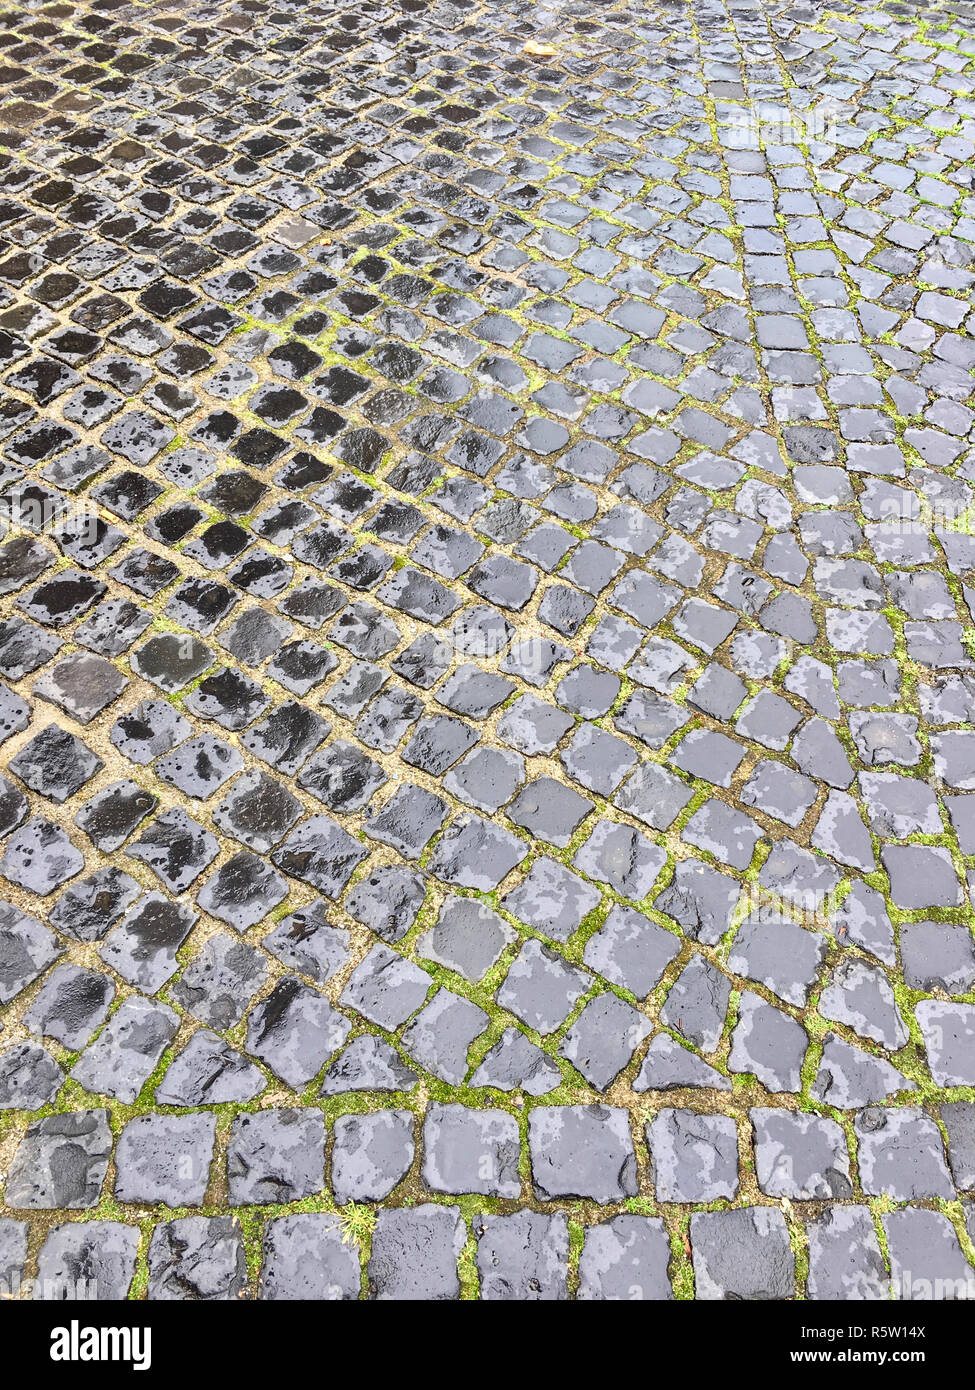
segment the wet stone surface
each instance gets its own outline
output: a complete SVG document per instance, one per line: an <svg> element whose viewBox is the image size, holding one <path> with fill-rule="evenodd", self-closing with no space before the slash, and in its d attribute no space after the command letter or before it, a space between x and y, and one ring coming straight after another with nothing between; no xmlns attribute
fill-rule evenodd
<svg viewBox="0 0 975 1390"><path fill-rule="evenodd" d="M148 1254L149 1278L147 1298L161 1300L229 1300L239 1298L246 1287L246 1258L240 1230L231 1217L187 1217L161 1222L154 1229Z"/></svg>
<svg viewBox="0 0 975 1390"><path fill-rule="evenodd" d="M14 3L3 19L0 146L0 1296L74 1298L81 1280L105 1297L158 1299L879 1300L971 1280L975 1209L975 544L975 316L975 17L970 0L600 4L555 7L417 0L391 11L233 0L169 11L85 1L73 7Z"/></svg>

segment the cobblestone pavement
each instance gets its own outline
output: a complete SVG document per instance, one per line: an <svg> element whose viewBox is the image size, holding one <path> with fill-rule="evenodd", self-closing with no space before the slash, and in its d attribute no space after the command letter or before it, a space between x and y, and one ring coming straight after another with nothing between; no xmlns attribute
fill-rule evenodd
<svg viewBox="0 0 975 1390"><path fill-rule="evenodd" d="M5 777L0 784L0 1286L21 1297L562 1299L967 1297L975 1290L975 757L974 580L975 8L703 0L642 4L214 0L200 6L90 0L10 7L0 18L0 507L0 729Z"/></svg>

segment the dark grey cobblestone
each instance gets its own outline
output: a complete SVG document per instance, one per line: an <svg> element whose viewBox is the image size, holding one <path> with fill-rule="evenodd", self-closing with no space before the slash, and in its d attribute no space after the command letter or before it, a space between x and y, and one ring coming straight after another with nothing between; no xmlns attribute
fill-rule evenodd
<svg viewBox="0 0 975 1390"><path fill-rule="evenodd" d="M246 1259L240 1229L230 1217L186 1217L158 1224L153 1231L148 1254L149 1279L146 1297L159 1300L196 1300L209 1301L238 1299L246 1288Z"/></svg>

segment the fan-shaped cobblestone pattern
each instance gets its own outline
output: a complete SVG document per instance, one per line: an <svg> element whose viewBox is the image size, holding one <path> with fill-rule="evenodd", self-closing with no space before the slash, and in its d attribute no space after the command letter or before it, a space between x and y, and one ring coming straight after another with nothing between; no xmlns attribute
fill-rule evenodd
<svg viewBox="0 0 975 1390"><path fill-rule="evenodd" d="M973 658L975 8L970 4L655 3L116 3L10 5L0 17L0 507L2 822L0 934L0 1281L9 1293L50 1299L77 1285L115 1298L873 1298L971 1295L975 1160L975 674Z"/></svg>

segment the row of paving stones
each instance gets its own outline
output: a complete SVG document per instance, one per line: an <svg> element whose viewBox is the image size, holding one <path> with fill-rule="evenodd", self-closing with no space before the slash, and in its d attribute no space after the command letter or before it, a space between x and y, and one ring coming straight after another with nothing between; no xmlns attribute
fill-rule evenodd
<svg viewBox="0 0 975 1390"><path fill-rule="evenodd" d="M180 1019L169 1005L133 994L123 1000L94 1040L83 1046L107 1015L113 988L101 974L66 965L51 973L24 1022L25 1029L48 1034L79 1050L60 1060L31 1038L10 1044L0 1059L0 1111L38 1111L55 1101L69 1077L86 1090L133 1104L143 1092L160 1104L183 1107L254 1100L267 1090L270 1075L300 1094L319 1079L323 1094L414 1089L419 1069L443 1083L544 1097L572 1077L571 1085L607 1092L625 1071L635 1094L685 1088L731 1092L736 1076L754 1077L769 1093L800 1094L845 1112L918 1090L918 1083L879 1053L856 1046L830 1031L813 1042L802 1022L752 991L741 992L734 1006L734 1026L725 1023L732 985L698 955L680 973L660 1012L664 1027L655 1032L647 1015L610 990L592 998L545 1048L505 1018L514 1014L539 1035L561 1026L583 992L560 957L529 941L516 961L499 996L506 1013L495 1025L480 1004L443 986L425 1003L431 978L385 946L373 947L340 999L388 1034L412 1014L399 1039L409 1061L385 1037L360 1033L350 1041L353 1023L295 975L284 975L254 1008L239 1033L239 1049L209 1027L178 1035ZM929 1000L916 1007L935 1082L950 1089L972 1085L965 1063L972 1008ZM212 971L214 955L253 968L251 954L226 937L213 937L201 953L199 970ZM195 961L175 996L225 1011L233 1003L231 994L194 996ZM856 982L866 1009L844 1022L861 1023L884 1001L866 971ZM675 1040L674 1033L715 1057L711 1064ZM895 1008L884 1017L901 1019Z"/></svg>
<svg viewBox="0 0 975 1390"><path fill-rule="evenodd" d="M230 1207L299 1202L326 1190L326 1121L320 1109L308 1106L243 1112L233 1119L215 1178L216 1114L141 1114L122 1125L114 1153L114 1199L125 1204L201 1208L213 1182L225 1173ZM659 1202L693 1205L738 1197L741 1171L753 1170L759 1192L768 1197L804 1201L847 1199L855 1194L848 1135L834 1119L782 1108L752 1108L749 1137L739 1154L739 1130L733 1117L684 1108L658 1109L642 1130L649 1155L649 1182ZM382 1201L401 1185L421 1151L420 1180L427 1193L518 1199L523 1195L522 1124L510 1111L432 1102L419 1123L413 1110L384 1108L339 1116L331 1127L329 1190L338 1204ZM951 1200L975 1187L975 1107L967 1101L942 1105L940 1115L948 1137L948 1163L939 1129L932 1118L917 1107L865 1108L852 1121L860 1189L864 1195L897 1200ZM527 1112L527 1140L532 1190L536 1200L580 1199L606 1205L638 1196L637 1149L626 1110L609 1106L536 1105ZM6 1176L6 1205L15 1210L89 1209L99 1204L113 1154L113 1136L107 1110L55 1114L32 1123L15 1152Z"/></svg>
<svg viewBox="0 0 975 1390"><path fill-rule="evenodd" d="M264 1225L258 1278L250 1278L241 1228L232 1215L179 1217L154 1226L139 1276L149 1300L228 1300L254 1296L274 1300L451 1300L465 1293L485 1300L550 1301L570 1298L604 1301L667 1300L673 1298L671 1241L659 1217L623 1213L575 1232L564 1213L475 1214L467 1225L458 1206L425 1203L379 1212L369 1235L368 1259L334 1214L307 1212L270 1218ZM801 1255L809 1270L799 1282L804 1296L816 1300L967 1300L973 1297L973 1278L951 1221L940 1212L914 1206L881 1215L878 1228L867 1206L828 1206L806 1225ZM140 1229L118 1221L69 1222L50 1229L39 1250L34 1278L25 1279L27 1232L22 1222L0 1219L0 1285L39 1299L126 1298L137 1275ZM697 1299L778 1300L796 1296L798 1258L783 1213L775 1207L750 1206L692 1214L687 1244ZM975 1233L975 1209L967 1214L968 1232Z"/></svg>

